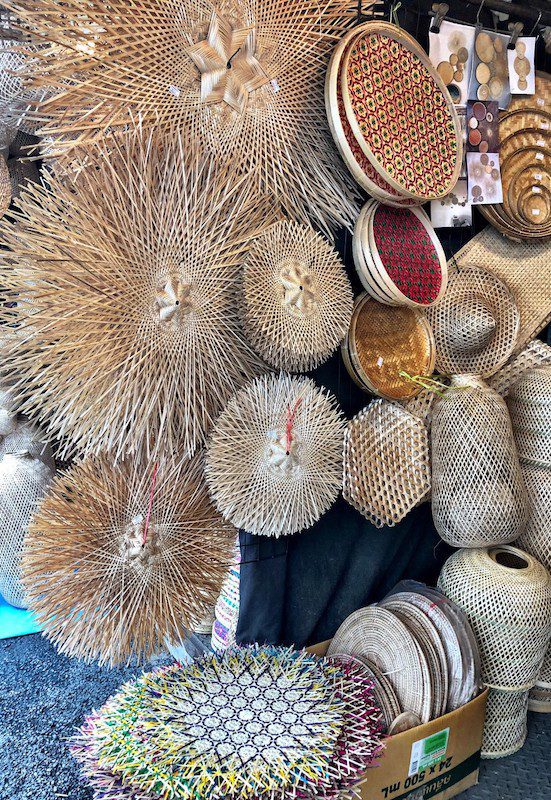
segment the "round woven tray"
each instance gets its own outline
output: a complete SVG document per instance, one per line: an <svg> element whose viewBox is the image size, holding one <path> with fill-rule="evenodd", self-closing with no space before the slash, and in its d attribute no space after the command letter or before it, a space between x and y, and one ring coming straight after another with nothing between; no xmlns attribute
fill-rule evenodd
<svg viewBox="0 0 551 800"><path fill-rule="evenodd" d="M387 732L393 722L400 714L400 708L397 697L391 684L377 668L364 657L341 653L333 653L329 658L347 663L352 662L360 667L370 679L373 685L373 693L376 704L381 711L384 728L384 732Z"/></svg>
<svg viewBox="0 0 551 800"><path fill-rule="evenodd" d="M412 711L421 719L425 719L427 710L424 698L424 690L423 669L420 649L410 631L393 613L379 606L372 606L358 610L350 615L339 628L328 649L328 655L335 653L346 653L354 656L367 658L392 684L402 710Z"/></svg>

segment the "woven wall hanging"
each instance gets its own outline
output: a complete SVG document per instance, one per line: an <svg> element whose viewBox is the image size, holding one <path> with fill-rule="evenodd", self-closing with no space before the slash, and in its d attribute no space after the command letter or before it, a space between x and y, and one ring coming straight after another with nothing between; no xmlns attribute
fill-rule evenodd
<svg viewBox="0 0 551 800"><path fill-rule="evenodd" d="M513 541L523 531L528 515L527 498L507 407L503 399L474 375L452 377L451 387L435 405L432 417L432 511L434 523L441 537L455 547L477 547Z"/></svg>
<svg viewBox="0 0 551 800"><path fill-rule="evenodd" d="M243 292L243 322L246 335L255 349L267 363L276 368L296 372L306 372L318 366L330 356L344 338L349 326L353 304L352 290L341 260L332 246L311 228L285 220L278 223L254 242L244 265Z"/></svg>
<svg viewBox="0 0 551 800"><path fill-rule="evenodd" d="M501 758L517 752L525 743L527 731L528 691L513 692L490 689L487 701L482 744L481 757L487 759Z"/></svg>
<svg viewBox="0 0 551 800"><path fill-rule="evenodd" d="M536 681L551 635L551 576L539 562L527 553L508 545L504 545L486 549L463 549L454 553L443 566L437 586L465 612L477 638L481 655L483 680L490 687L510 691L527 691Z"/></svg>
<svg viewBox="0 0 551 800"><path fill-rule="evenodd" d="M72 750L91 786L101 791L106 775L132 789L136 796L162 796L174 798L233 796L246 798L267 797L283 800L299 796L309 798L330 798L353 789L381 751L379 712L374 709L370 682L356 664L339 665L302 652L273 647L252 647L227 651L222 655L208 654L186 667L175 666L147 674L123 686L100 711L87 719L78 736L74 738Z"/></svg>
<svg viewBox="0 0 551 800"><path fill-rule="evenodd" d="M344 437L343 497L376 527L393 526L405 517L430 491L431 482L428 435L426 428L421 421L399 406L383 400L373 402L348 423Z"/></svg>
<svg viewBox="0 0 551 800"><path fill-rule="evenodd" d="M508 394L507 403L511 417L515 439L520 457L527 461L544 466L551 467L551 366L544 366L536 369L527 371L510 389Z"/></svg>
<svg viewBox="0 0 551 800"><path fill-rule="evenodd" d="M212 498L223 516L237 527L258 535L279 536L299 532L313 525L336 500L342 486L342 450L344 430L344 419L334 397L307 378L294 378L283 373L278 376L265 375L253 381L232 398L214 425L207 452L206 476Z"/></svg>
<svg viewBox="0 0 551 800"><path fill-rule="evenodd" d="M114 466L107 457L89 457L58 476L39 508L26 540L23 561L23 579L29 602L45 635L65 654L112 665L135 657L146 659L163 648L165 636L180 640L213 607L231 562L235 532L212 507L202 478L203 458L166 460L154 463L128 459Z"/></svg>
<svg viewBox="0 0 551 800"><path fill-rule="evenodd" d="M98 145L96 168L81 171L74 185L51 178L51 189L29 185L17 216L17 226L5 223L1 232L9 251L2 260L0 274L8 296L17 306L3 309L2 319L22 332L8 348L3 367L18 376L22 412L41 417L47 431L64 438L60 453L109 451L119 456L143 447L160 447L189 456L202 444L211 422L234 391L264 367L243 337L238 312L239 270L251 237L275 220L269 202L255 196L251 184L236 177L232 164L220 169L200 155L192 143L177 136L167 142L129 133L105 149Z"/></svg>
<svg viewBox="0 0 551 800"><path fill-rule="evenodd" d="M493 374L507 361L515 346L519 329L519 316L515 301L509 289L490 272L471 266L463 268L450 277L446 293L440 302L426 310L426 315L435 337L437 370L445 374L469 373L485 376Z"/></svg>
<svg viewBox="0 0 551 800"><path fill-rule="evenodd" d="M344 224L351 226L357 213L355 184L338 160L325 117L323 99L325 72L334 41L356 22L357 10L355 0L304 0L281 4L250 0L192 0L183 4L172 0L150 0L129 5L127 0L115 0L108 6L100 0L45 0L37 10L33 0L10 0L7 5L21 16L32 35L52 43L37 64L31 58L23 71L33 88L52 87L53 95L40 105L33 115L43 121L42 134L54 136L62 150L76 133L78 144L103 137L106 130L122 130L140 115L145 128L160 127L170 134L187 130L190 140L199 138L211 155L225 161L230 157L252 177L257 192L270 192L292 217L306 224L310 218L325 230Z"/></svg>

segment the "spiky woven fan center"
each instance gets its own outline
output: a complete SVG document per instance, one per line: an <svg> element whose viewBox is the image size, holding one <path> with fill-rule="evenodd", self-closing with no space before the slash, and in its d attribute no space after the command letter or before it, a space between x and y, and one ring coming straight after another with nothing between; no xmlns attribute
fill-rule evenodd
<svg viewBox="0 0 551 800"><path fill-rule="evenodd" d="M195 309L195 305L192 293L192 285L191 281L187 281L178 275L172 275L165 281L161 281L158 287L155 302L158 311L160 323L169 324L177 324L185 319L185 317Z"/></svg>
<svg viewBox="0 0 551 800"><path fill-rule="evenodd" d="M304 319L312 316L317 313L321 298L319 289L315 275L310 271L308 264L294 257L286 257L281 263L279 275L282 302L287 312L293 316Z"/></svg>
<svg viewBox="0 0 551 800"><path fill-rule="evenodd" d="M285 478L298 477L301 470L301 461L300 457L301 443L295 434L290 442L288 433L272 432L268 436L268 440L265 457L265 462L268 468L277 474Z"/></svg>
<svg viewBox="0 0 551 800"><path fill-rule="evenodd" d="M269 82L270 78L257 56L256 33L254 26L247 26L233 18L213 11L206 38L188 47L186 51L199 71L201 85L200 96L203 104L225 104L238 113L243 114L247 107L250 95Z"/></svg>

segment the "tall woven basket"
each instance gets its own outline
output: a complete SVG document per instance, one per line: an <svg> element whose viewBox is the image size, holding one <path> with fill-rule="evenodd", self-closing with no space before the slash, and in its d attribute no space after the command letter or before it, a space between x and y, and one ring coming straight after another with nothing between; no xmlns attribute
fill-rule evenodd
<svg viewBox="0 0 551 800"><path fill-rule="evenodd" d="M510 755L522 748L526 739L527 729L528 691L506 692L494 689L490 689L487 702L482 744L481 757L487 759L495 759Z"/></svg>
<svg viewBox="0 0 551 800"><path fill-rule="evenodd" d="M535 684L551 637L551 575L533 556L509 545L481 549L463 549L456 552L444 563L437 586L466 613L479 644L482 663L482 680L490 687L512 692L528 690Z"/></svg>
<svg viewBox="0 0 551 800"><path fill-rule="evenodd" d="M454 376L450 388L435 405L432 421L432 511L435 525L441 537L454 547L481 547L514 541L522 531L527 518L527 498L507 407L503 399L475 375Z"/></svg>
<svg viewBox="0 0 551 800"><path fill-rule="evenodd" d="M519 454L522 459L551 468L551 365L527 371L510 389L507 400L514 432Z"/></svg>

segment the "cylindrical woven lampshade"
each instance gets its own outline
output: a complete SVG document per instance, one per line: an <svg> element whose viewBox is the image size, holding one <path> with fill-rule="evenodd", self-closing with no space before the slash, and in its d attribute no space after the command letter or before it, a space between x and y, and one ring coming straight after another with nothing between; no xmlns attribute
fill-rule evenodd
<svg viewBox="0 0 551 800"><path fill-rule="evenodd" d="M494 689L490 689L487 702L482 744L481 757L487 759L494 759L503 757L513 754L523 746L526 739L527 729L528 691L506 692Z"/></svg>
<svg viewBox="0 0 551 800"><path fill-rule="evenodd" d="M481 655L483 681L490 687L510 691L524 691L534 686L551 637L551 576L542 564L530 555L507 544L486 549L462 549L453 554L445 563L439 576L438 587L466 613L478 641Z"/></svg>
<svg viewBox="0 0 551 800"><path fill-rule="evenodd" d="M0 157L0 218L4 215L9 208L12 198L12 186L10 174L7 164L3 157Z"/></svg>
<svg viewBox="0 0 551 800"><path fill-rule="evenodd" d="M496 392L474 376L453 376L451 387L435 405L432 420L432 510L435 525L441 537L455 547L478 547L514 541L523 529L527 516L527 499L509 416L505 402Z"/></svg>
<svg viewBox="0 0 551 800"><path fill-rule="evenodd" d="M54 470L40 460L24 455L5 454L0 461L0 593L8 603L21 608L26 608L25 592L21 580L21 562L24 538L27 533L31 519L54 474Z"/></svg>
<svg viewBox="0 0 551 800"><path fill-rule="evenodd" d="M529 516L527 524L522 533L516 541L516 545L532 555L542 563L551 572L551 535L550 531L551 517L551 469L528 463L522 463L522 471L528 495Z"/></svg>
<svg viewBox="0 0 551 800"><path fill-rule="evenodd" d="M342 485L342 455L344 419L335 399L309 379L290 376L283 373L278 376L264 375L250 383L233 397L214 425L207 453L206 476L211 495L220 512L237 527L258 535L277 536L295 533L312 526L337 498Z"/></svg>
<svg viewBox="0 0 551 800"><path fill-rule="evenodd" d="M22 190L30 183L40 183L40 173L39 169L34 161L23 160L16 158L10 158L7 163L11 184L11 190L14 198L19 197Z"/></svg>
<svg viewBox="0 0 551 800"><path fill-rule="evenodd" d="M254 242L244 265L243 288L243 323L247 338L265 361L273 367L294 372L305 372L313 369L327 359L338 346L347 332L352 313L353 297L349 281L338 254L328 242L311 228L288 220L283 220L272 227Z"/></svg>
<svg viewBox="0 0 551 800"><path fill-rule="evenodd" d="M551 713L551 688L544 688L538 683L529 691L528 710L538 713Z"/></svg>
<svg viewBox="0 0 551 800"><path fill-rule="evenodd" d="M528 371L510 388L507 401L519 454L522 459L538 464L551 467L551 366L544 366L539 368Z"/></svg>

